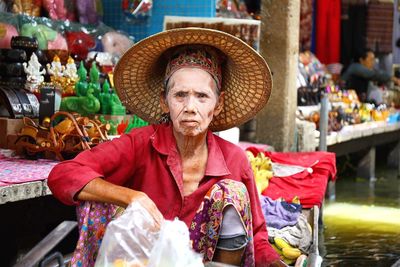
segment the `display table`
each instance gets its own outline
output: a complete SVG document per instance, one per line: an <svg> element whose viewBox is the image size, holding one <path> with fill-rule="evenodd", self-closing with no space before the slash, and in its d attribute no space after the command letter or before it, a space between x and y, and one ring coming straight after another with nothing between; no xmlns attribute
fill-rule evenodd
<svg viewBox="0 0 400 267"><path fill-rule="evenodd" d="M387 123L382 121L380 122L368 122L360 124L344 126L339 132L331 132L327 137L327 141L328 151L335 152L339 156L360 150L360 148L365 147L398 141L400 141L400 122L392 123Z"/></svg>
<svg viewBox="0 0 400 267"><path fill-rule="evenodd" d="M41 159L39 160L28 160L17 157L9 150L0 150L0 204L34 198L51 194L50 190L48 189L46 180L51 170L58 162L54 161Z"/></svg>

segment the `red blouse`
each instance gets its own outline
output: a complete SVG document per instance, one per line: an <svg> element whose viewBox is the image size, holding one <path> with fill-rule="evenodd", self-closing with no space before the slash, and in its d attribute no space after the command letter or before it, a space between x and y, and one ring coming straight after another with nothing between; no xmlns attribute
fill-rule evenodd
<svg viewBox="0 0 400 267"><path fill-rule="evenodd" d="M214 135L209 131L207 135L208 159L204 178L200 181L198 189L189 195L183 196L183 181L181 160L172 131L172 127L164 125L153 125L132 130L129 134L123 135L119 138L99 145L90 150L80 153L75 159L62 162L55 166L48 177L48 184L55 197L64 203L70 205L78 203L74 200L75 194L94 178L101 177L112 183L125 186L146 193L155 203L165 219L171 220L177 217L186 223L189 228L196 211L208 190L219 180L227 178L243 182L247 187L251 201L256 265L261 266L267 266L270 262L279 259L279 255L275 252L268 242L268 235L264 218L260 206L258 194L249 162L244 152L238 147Z"/></svg>

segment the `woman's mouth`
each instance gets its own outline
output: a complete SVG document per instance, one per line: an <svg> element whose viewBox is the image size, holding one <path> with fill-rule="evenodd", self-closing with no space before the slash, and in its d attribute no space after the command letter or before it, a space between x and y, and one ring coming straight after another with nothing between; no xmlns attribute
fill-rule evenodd
<svg viewBox="0 0 400 267"><path fill-rule="evenodd" d="M188 126L197 126L198 124L198 122L194 120L182 120L181 123Z"/></svg>

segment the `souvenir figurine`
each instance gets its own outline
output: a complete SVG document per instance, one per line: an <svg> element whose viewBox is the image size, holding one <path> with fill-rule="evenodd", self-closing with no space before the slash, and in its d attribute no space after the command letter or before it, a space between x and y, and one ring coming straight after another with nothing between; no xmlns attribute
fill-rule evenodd
<svg viewBox="0 0 400 267"><path fill-rule="evenodd" d="M126 109L122 104L118 96L112 88L111 90L111 115L125 115L126 113Z"/></svg>
<svg viewBox="0 0 400 267"><path fill-rule="evenodd" d="M89 83L87 81L87 72L82 61L78 70L79 81L75 84L76 96L64 97L61 102L61 110L72 112L76 112L82 115L86 115L95 114L100 110L100 102L98 98L94 95L94 91L97 83L98 85L98 76L97 79L93 69L91 76L94 80Z"/></svg>
<svg viewBox="0 0 400 267"><path fill-rule="evenodd" d="M43 4L44 8L48 13L50 18L54 20L64 20L75 21L76 19L74 11L75 7L75 1L71 0L66 1L64 0L43 0Z"/></svg>
<svg viewBox="0 0 400 267"><path fill-rule="evenodd" d="M53 79L58 79L59 77L63 77L64 66L61 65L60 58L56 55L55 55L51 64L52 65L48 64L46 65L48 74L52 76Z"/></svg>
<svg viewBox="0 0 400 267"><path fill-rule="evenodd" d="M82 60L80 63L80 66L78 70L78 75L79 79L75 86L76 95L79 96L85 96L86 94L88 84L87 83L87 71L84 65Z"/></svg>
<svg viewBox="0 0 400 267"><path fill-rule="evenodd" d="M77 70L76 65L74 60L70 55L67 61L67 64L65 65L64 76L65 76L74 80L77 80L78 78Z"/></svg>
<svg viewBox="0 0 400 267"><path fill-rule="evenodd" d="M64 96L65 95L74 95L75 93L75 85L79 78L78 73L77 75L77 70L75 62L72 57L69 57L65 66L65 69L63 74L65 79L65 83L63 89Z"/></svg>
<svg viewBox="0 0 400 267"><path fill-rule="evenodd" d="M103 84L102 91L99 98L101 105L101 110L102 114L121 115L125 115L126 113L126 109L122 104L118 96L114 91L115 90L111 89L108 80L104 80L106 81Z"/></svg>
<svg viewBox="0 0 400 267"><path fill-rule="evenodd" d="M100 87L99 78L100 74L98 69L97 68L96 62L92 62L92 66L91 66L89 75L90 77L90 81L87 88L93 90L93 93L98 99L100 95Z"/></svg>
<svg viewBox="0 0 400 267"><path fill-rule="evenodd" d="M44 80L44 76L43 76L46 72L42 67L42 66L39 62L37 57L35 53L32 53L32 54L28 63L24 62L23 65L24 70L27 76L27 81L25 85L25 89L30 91L31 92L37 92L38 88L38 87Z"/></svg>

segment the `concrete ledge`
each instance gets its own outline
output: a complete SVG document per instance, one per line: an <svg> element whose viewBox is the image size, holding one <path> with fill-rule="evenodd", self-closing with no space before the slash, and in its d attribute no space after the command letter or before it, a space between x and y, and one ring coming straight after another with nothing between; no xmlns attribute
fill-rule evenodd
<svg viewBox="0 0 400 267"><path fill-rule="evenodd" d="M36 182L31 182L0 187L0 204L4 204L8 202L12 202L30 199L47 195L51 195L51 191L48 189L46 181L34 181Z"/></svg>

